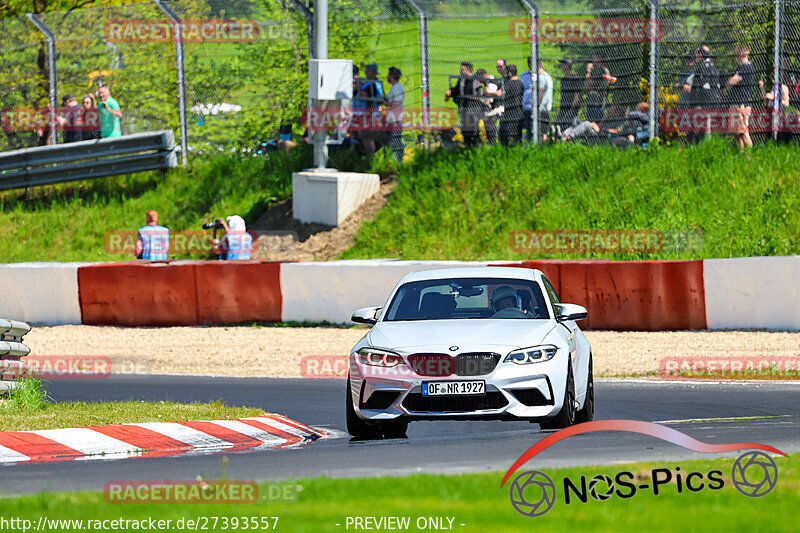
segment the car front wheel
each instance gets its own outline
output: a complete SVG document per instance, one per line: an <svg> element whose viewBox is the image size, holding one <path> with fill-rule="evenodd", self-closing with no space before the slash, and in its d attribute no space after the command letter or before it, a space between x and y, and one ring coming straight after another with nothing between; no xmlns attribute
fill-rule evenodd
<svg viewBox="0 0 800 533"><path fill-rule="evenodd" d="M545 430L556 429L562 429L575 424L576 419L575 396L575 391L571 360L568 364L567 378L563 403L562 407L555 417L546 420L539 423L541 429Z"/></svg>
<svg viewBox="0 0 800 533"><path fill-rule="evenodd" d="M357 440L365 440L402 438L406 436L408 426L408 422L392 422L370 423L360 418L356 413L353 404L351 394L350 378L348 376L346 388L346 424L348 433Z"/></svg>

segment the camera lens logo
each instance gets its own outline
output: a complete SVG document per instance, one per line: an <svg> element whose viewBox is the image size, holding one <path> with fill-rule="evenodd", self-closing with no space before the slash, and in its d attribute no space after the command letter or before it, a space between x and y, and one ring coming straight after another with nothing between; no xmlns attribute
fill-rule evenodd
<svg viewBox="0 0 800 533"><path fill-rule="evenodd" d="M615 487L612 480L609 476L600 474L593 477L589 484L588 489L591 496L598 501L604 501L609 499L613 495ZM602 493L603 484L606 490Z"/></svg>
<svg viewBox="0 0 800 533"><path fill-rule="evenodd" d="M777 483L778 471L775 461L765 453L758 451L752 451L741 455L736 460L732 468L731 478L734 486L741 494L750 497L761 497L771 492Z"/></svg>
<svg viewBox="0 0 800 533"><path fill-rule="evenodd" d="M518 513L531 517L541 516L551 509L555 501L555 486L551 478L542 472L538 471L528 471L522 473L515 478L511 485L509 497L512 505Z"/></svg>

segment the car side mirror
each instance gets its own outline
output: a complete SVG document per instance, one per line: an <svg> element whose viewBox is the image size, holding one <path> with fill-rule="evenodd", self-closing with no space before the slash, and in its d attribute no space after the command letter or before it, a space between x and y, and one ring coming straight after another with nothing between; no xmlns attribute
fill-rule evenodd
<svg viewBox="0 0 800 533"><path fill-rule="evenodd" d="M377 318L382 307L366 307L357 310L353 314L351 318L351 322L373 325L377 323Z"/></svg>
<svg viewBox="0 0 800 533"><path fill-rule="evenodd" d="M556 321L571 321L584 319L588 317L588 312L582 305L563 303L554 305L554 310L556 314Z"/></svg>

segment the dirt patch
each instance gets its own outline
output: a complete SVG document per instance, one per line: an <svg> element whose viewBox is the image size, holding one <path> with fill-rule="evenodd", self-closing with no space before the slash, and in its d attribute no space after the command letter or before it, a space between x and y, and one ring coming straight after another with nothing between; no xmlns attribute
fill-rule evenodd
<svg viewBox="0 0 800 533"><path fill-rule="evenodd" d="M246 376L301 377L301 360L307 356L345 356L361 337L367 333L367 328L335 328L219 327L125 328L102 326L55 326L51 327L36 327L24 338L34 355L86 355L111 357L112 372L132 373L162 373ZM680 356L711 357L739 356L758 357L796 356L800 353L800 333L777 332L622 332L590 331L585 333L592 345L595 374L599 376L645 376L658 373L661 358Z"/></svg>
<svg viewBox="0 0 800 533"><path fill-rule="evenodd" d="M253 259L276 260L321 261L333 259L352 245L359 229L364 221L374 220L379 210L385 205L396 184L392 182L383 182L380 187L380 191L371 198L337 227L316 223L303 223L293 218L291 198L272 207L250 226L250 230L264 232L258 239L258 248L253 255Z"/></svg>

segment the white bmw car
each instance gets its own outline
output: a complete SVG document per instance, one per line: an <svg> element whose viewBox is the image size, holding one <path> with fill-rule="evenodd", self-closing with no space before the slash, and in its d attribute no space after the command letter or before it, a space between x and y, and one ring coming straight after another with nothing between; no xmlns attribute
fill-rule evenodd
<svg viewBox="0 0 800 533"><path fill-rule="evenodd" d="M393 289L385 306L358 309L351 320L373 326L351 351L346 399L346 417L349 434L359 439L403 437L411 420L471 419L529 420L546 429L561 428L593 419L594 401L591 346L574 321L587 317L586 309L578 305L562 303L549 280L539 270L511 267L470 267L424 271L407 274Z"/></svg>

